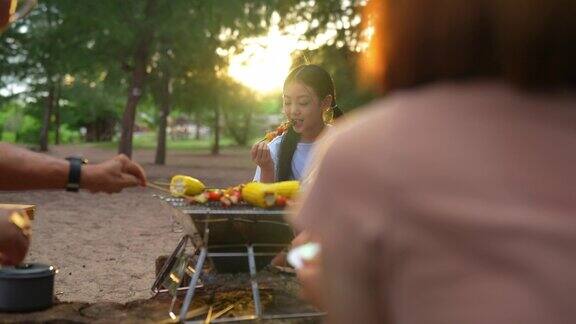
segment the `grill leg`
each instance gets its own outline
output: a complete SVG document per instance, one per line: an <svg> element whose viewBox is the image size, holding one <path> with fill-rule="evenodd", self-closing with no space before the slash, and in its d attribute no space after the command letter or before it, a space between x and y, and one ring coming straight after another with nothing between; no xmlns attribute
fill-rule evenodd
<svg viewBox="0 0 576 324"><path fill-rule="evenodd" d="M200 254L198 258L196 266L195 271L190 282L188 290L186 294L185 299L180 312L180 320L181 322L186 320L186 315L188 311L195 292L197 282L201 273L202 273L203 267L207 253L207 248L203 246L200 250Z"/></svg>
<svg viewBox="0 0 576 324"><path fill-rule="evenodd" d="M162 282L167 275L169 271L170 271L175 259L178 254L186 245L189 239L185 234L179 242L176 248L172 253L170 257L167 259L155 280L155 281L151 289L154 294L155 295L162 291Z"/></svg>
<svg viewBox="0 0 576 324"><path fill-rule="evenodd" d="M256 278L256 265L255 260L254 249L252 245L248 245L247 248L249 265L251 286L255 308L255 314L256 318L260 318L262 314L261 301L259 293L258 284Z"/></svg>

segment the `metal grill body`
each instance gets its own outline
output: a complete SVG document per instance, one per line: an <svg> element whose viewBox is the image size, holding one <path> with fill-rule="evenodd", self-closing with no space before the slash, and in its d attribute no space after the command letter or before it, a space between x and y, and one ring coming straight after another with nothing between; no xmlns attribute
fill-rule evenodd
<svg viewBox="0 0 576 324"><path fill-rule="evenodd" d="M204 266L205 261L209 260L214 268L221 273L250 272L250 283L255 309L254 314L240 318L225 318L213 321L213 323L246 320L309 317L322 316L322 313L312 312L289 314L264 315L262 310L258 285L255 277L258 270L267 265L276 254L289 245L294 236L293 232L284 219L284 209L264 209L242 204L224 207L218 201L200 205L190 205L185 199L157 196L178 210L173 215L174 220L182 226L185 235L158 277L153 287L153 292L159 292L163 281L170 271L170 266L178 256L182 255L188 241L192 243L197 260L179 315L181 319L185 318L197 287L202 286L199 282Z"/></svg>

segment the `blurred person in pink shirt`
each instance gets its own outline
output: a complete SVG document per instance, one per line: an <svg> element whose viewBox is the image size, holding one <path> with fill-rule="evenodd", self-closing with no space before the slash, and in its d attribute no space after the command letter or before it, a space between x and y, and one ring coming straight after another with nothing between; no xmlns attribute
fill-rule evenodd
<svg viewBox="0 0 576 324"><path fill-rule="evenodd" d="M326 311L328 323L492 323L576 323L576 253L576 18L576 1L555 0L516 1L504 0L435 1L431 0L383 1L369 4L383 17L376 27L383 42L378 56L384 64L382 83L387 95L343 119L317 147L316 175L291 219L297 229L309 232L321 245L320 257L307 263L298 273L305 295Z"/></svg>

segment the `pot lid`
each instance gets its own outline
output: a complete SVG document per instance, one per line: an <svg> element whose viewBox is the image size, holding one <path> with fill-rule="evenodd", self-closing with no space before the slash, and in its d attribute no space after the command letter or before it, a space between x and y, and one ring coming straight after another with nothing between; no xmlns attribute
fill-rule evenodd
<svg viewBox="0 0 576 324"><path fill-rule="evenodd" d="M54 275L56 271L55 267L44 264L38 263L25 263L15 266L6 266L0 267L0 279L11 278L39 278Z"/></svg>

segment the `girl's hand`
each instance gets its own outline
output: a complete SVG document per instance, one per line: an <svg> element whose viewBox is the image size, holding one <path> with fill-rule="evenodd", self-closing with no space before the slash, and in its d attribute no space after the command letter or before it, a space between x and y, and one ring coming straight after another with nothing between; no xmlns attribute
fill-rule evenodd
<svg viewBox="0 0 576 324"><path fill-rule="evenodd" d="M265 141L261 141L253 145L251 152L252 161L262 169L271 170L275 169L274 168L274 163L271 157L270 151L268 147L268 143Z"/></svg>

